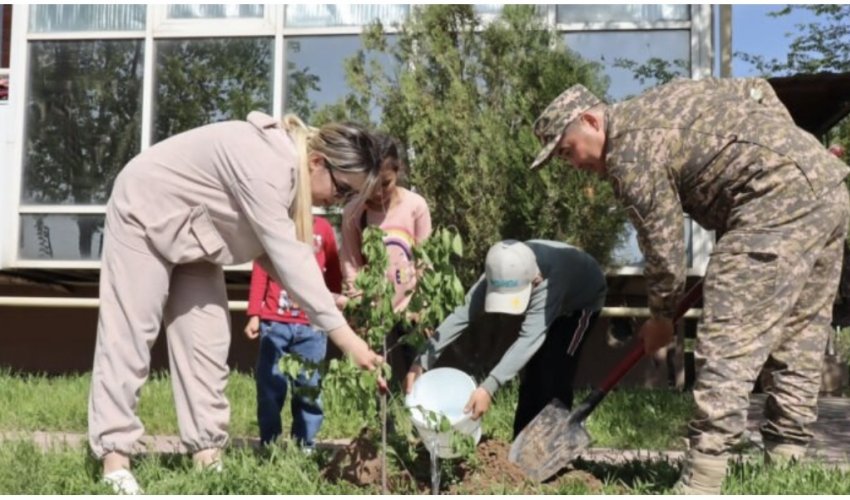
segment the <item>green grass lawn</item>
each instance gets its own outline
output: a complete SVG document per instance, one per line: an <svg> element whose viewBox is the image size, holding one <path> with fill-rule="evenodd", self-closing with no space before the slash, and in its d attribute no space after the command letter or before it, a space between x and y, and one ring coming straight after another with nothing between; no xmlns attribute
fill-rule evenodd
<svg viewBox="0 0 850 500"><path fill-rule="evenodd" d="M681 440L690 411L691 397L671 391L615 391L597 408L588 421L588 429L596 440L595 446L623 448L676 449L684 446ZM86 433L87 398L90 381L89 374L57 377L12 375L7 371L0 371L0 431L59 431ZM143 387L139 405L139 413L147 434L178 434L170 381L167 374L158 373L153 375ZM254 382L251 374L231 373L226 392L231 406L231 437L253 437L258 435ZM326 414L319 439L352 438L367 423L366 418L351 409L351 404L340 395L326 391L322 396ZM513 416L517 395L517 384L510 384L497 393L492 407L482 423L485 434L507 442L511 438ZM285 427L289 422L288 402L283 414ZM395 394L393 404L398 409L402 398ZM579 402L586 392L579 391L575 400ZM403 418L404 412L399 410L399 419Z"/></svg>
<svg viewBox="0 0 850 500"><path fill-rule="evenodd" d="M190 458L180 455L157 455L136 457L133 468L146 493L241 494L324 494L376 493L344 483L329 483L319 472L329 458L326 450L308 458L292 447L277 446L262 450L232 448L227 451L224 474L193 471ZM671 391L623 390L612 393L589 418L588 428L597 446L616 448L674 449L683 447L684 429L691 409L691 397ZM85 433L89 375L53 377L15 375L0 371L0 432L35 431L59 431ZM83 449L58 449L45 454L27 441L6 441L0 448L0 494L73 494L110 493L98 482L99 464ZM616 465L578 461L574 465L600 479L603 486L591 489L581 482L521 488L493 484L493 492L568 494L595 493L665 493L678 478L679 464L662 461L637 461ZM723 490L728 493L768 494L813 493L850 494L850 475L825 465L807 464L778 469L766 467L759 461L733 466ZM168 375L156 374L144 385L139 410L148 434L178 434ZM254 380L249 375L233 373L226 391L231 403L231 437L254 437L257 433ZM337 394L324 393L326 417L320 438L353 438L368 419L352 410L352 405ZM482 425L486 436L503 441L510 441L516 386L511 385L499 392ZM397 395L391 404L399 432L409 431L410 427ZM288 404L284 414L285 427L289 422ZM448 473L445 483L454 480Z"/></svg>

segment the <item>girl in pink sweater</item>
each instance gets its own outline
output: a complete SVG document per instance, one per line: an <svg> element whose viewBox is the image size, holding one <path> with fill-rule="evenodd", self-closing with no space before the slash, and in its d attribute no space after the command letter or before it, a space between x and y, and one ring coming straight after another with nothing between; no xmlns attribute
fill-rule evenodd
<svg viewBox="0 0 850 500"><path fill-rule="evenodd" d="M393 300L394 310L401 313L411 300L408 291L415 289L417 278L412 257L412 247L422 242L430 235L432 228L429 208L426 201L422 196L398 185L404 179L405 165L401 158L399 147L394 138L381 134L376 134L381 154L380 184L371 198L359 210L352 202L345 205L343 213L341 258L345 293L350 296L358 294L354 284L358 273L365 263L361 250L363 232L367 226L377 226L386 232L384 240L389 258L387 277L396 288ZM416 354L406 347L402 361L394 363L390 360L394 372L398 369L404 374ZM390 345L404 333L398 326L389 340Z"/></svg>

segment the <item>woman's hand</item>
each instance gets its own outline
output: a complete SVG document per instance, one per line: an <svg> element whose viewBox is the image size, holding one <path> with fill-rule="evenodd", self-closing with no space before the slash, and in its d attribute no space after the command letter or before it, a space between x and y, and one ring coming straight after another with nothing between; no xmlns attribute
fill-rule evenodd
<svg viewBox="0 0 850 500"><path fill-rule="evenodd" d="M355 334L353 330L346 324L328 332L329 338L345 353L350 356L356 365L361 368L368 371L372 371L380 369L383 365L383 358L379 355L370 349L366 342ZM387 388L386 382L379 374L378 381L379 388L382 392L386 392Z"/></svg>

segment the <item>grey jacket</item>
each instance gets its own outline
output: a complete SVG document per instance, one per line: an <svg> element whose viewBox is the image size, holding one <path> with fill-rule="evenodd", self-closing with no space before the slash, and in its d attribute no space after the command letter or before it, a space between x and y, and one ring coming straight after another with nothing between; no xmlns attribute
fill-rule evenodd
<svg viewBox="0 0 850 500"><path fill-rule="evenodd" d="M525 241L534 253L543 278L542 282L534 288L517 338L504 354L481 385L491 394L515 376L541 347L551 325L558 317L571 315L582 310L594 312L599 311L604 307L607 289L604 273L594 258L579 249L560 242L541 240ZM425 369L431 368L444 350L474 323L485 318L484 301L486 293L486 283L483 277L468 292L465 302L443 321L430 341L428 350L419 358L418 363ZM491 332L495 335L509 335L517 332Z"/></svg>

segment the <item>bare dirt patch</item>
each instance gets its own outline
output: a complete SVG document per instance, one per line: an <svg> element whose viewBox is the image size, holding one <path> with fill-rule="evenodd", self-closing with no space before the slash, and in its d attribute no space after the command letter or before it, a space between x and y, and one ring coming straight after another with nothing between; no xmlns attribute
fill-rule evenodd
<svg viewBox="0 0 850 500"><path fill-rule="evenodd" d="M336 451L322 473L325 478L333 482L343 480L361 487L381 488L381 461L380 448L377 437L367 429L363 429L359 435L346 446ZM397 471L389 470L387 479L389 492L409 492L415 489L420 489L411 474L406 471Z"/></svg>
<svg viewBox="0 0 850 500"><path fill-rule="evenodd" d="M528 480L520 469L508 460L510 443L485 438L477 447L475 457L468 462L458 461L448 474L445 467L440 491L452 494L476 494L499 493L506 491L524 491L530 493L538 493L554 488L577 485L589 492L600 492L603 487L603 482L588 472L579 470L565 470L548 482L544 488ZM330 481L343 480L359 486L380 489L381 481L380 450L375 438L365 430L348 445L336 452L322 474ZM388 479L389 491L399 493L430 493L430 459L424 451L411 466L412 474L407 471L390 471Z"/></svg>
<svg viewBox="0 0 850 500"><path fill-rule="evenodd" d="M329 481L335 482L341 480L360 486L380 485L381 477L381 462L379 450L368 430L364 429L358 436L343 448L335 452L326 468L324 469L323 474Z"/></svg>

